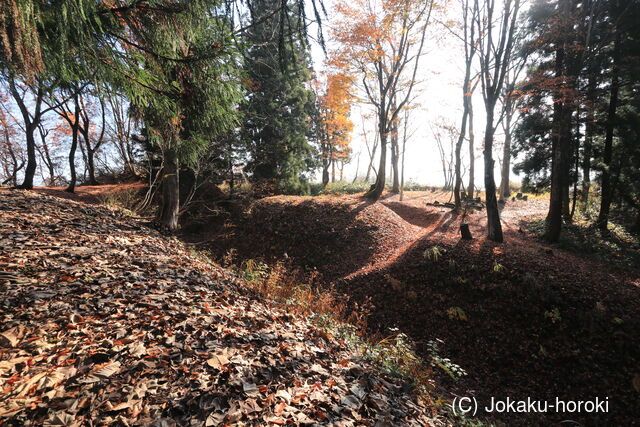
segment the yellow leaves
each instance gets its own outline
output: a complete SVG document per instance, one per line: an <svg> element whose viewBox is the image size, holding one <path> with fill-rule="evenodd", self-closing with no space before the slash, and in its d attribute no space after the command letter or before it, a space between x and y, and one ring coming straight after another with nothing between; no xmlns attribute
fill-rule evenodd
<svg viewBox="0 0 640 427"><path fill-rule="evenodd" d="M325 94L320 97L321 114L323 123L325 128L324 132L326 138L325 143L334 147L330 151L333 158L336 159L347 157L350 150L351 133L353 129L353 124L350 119L351 105L353 98L351 93L351 89L353 82L353 77L347 73L343 72L332 73L327 76L327 85Z"/></svg>

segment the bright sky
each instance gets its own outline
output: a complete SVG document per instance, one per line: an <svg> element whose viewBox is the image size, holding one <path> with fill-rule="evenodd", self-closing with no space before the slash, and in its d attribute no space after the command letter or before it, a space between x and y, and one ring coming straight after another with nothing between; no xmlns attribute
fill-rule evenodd
<svg viewBox="0 0 640 427"><path fill-rule="evenodd" d="M459 129L462 113L462 84L464 76L464 56L462 44L439 24L432 22L429 38L425 43L427 53L420 59L419 74L421 81L415 88L419 92L416 99L417 108L412 111L409 120L409 132L414 131L413 136L407 143L405 158L405 182L412 180L419 183L431 185L442 185L444 182L441 159L431 128L443 120ZM360 164L358 175L364 177L368 162L368 153L362 136L363 128L361 116L363 109L360 105L353 105L352 117L355 127L352 138L353 160L345 168L345 180L352 180L357 170L357 156L360 151ZM476 149L475 174L476 186L483 188L484 170L482 155L482 141L486 117L480 86L473 95L475 145ZM496 164L494 175L498 186L500 179L500 165L503 135L500 126L496 133L494 157ZM324 1L329 15L324 24L329 51L335 45L330 42L329 32L333 10L333 0ZM320 47L316 43L311 50L316 70L322 70L322 63L325 57ZM468 142L464 143L462 150L464 170L468 167ZM375 122L371 120L364 124L370 133L368 137L371 144ZM450 2L452 18L458 15L460 7L457 2ZM511 172L511 180L520 182L520 178ZM464 175L463 182L468 183L468 175ZM449 142L443 139L443 145Z"/></svg>

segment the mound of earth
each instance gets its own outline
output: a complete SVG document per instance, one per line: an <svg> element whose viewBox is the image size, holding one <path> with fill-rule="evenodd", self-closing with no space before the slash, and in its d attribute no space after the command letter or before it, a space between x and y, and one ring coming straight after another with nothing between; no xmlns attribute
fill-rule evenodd
<svg viewBox="0 0 640 427"><path fill-rule="evenodd" d="M169 239L134 222L117 211L56 198L34 192L0 191L0 421L12 425L241 425L413 425L440 424L427 406L397 379L383 376L341 343L333 341L306 320L283 312L246 290L238 280L224 270L190 254L176 239ZM344 206L335 212L349 211L352 216L359 213ZM323 218L328 221L335 216L330 209ZM262 216L277 214L266 207Z"/></svg>
<svg viewBox="0 0 640 427"><path fill-rule="evenodd" d="M314 197L276 196L259 200L253 203L241 221L229 225L225 232L210 239L209 246L217 256L222 257L228 249L235 248L242 259L259 258L270 260L289 258L297 265L319 270L327 280L333 280L384 262L401 248L412 242L425 231L422 226L409 223L393 210L381 203L375 203L357 196L343 197ZM438 211L423 219L434 223L442 215Z"/></svg>
<svg viewBox="0 0 640 427"><path fill-rule="evenodd" d="M438 343L440 354L462 367L468 373L454 382L443 369L436 378L442 389L453 390L453 396L475 396L480 403L489 404L491 398L534 399L553 403L557 397L565 401L609 398L609 413L486 414L491 420L522 425L547 424L570 420L588 425L630 425L638 418L640 384L640 342L637 332L640 328L640 277L637 270L625 269L543 244L519 225L522 220L543 217L549 204L546 200L510 201L501 209L506 242L500 245L487 241L485 212L473 212L464 218L475 237L473 241L461 241L457 227L463 219L444 208L428 204L435 200L446 201L445 195L422 192L406 194L403 203L395 196L387 196L375 205L355 196L307 198L277 197L256 202L244 222L230 228L238 242L250 238L240 255L250 258L288 255L306 265L319 268L328 278L335 279L335 290L348 295L351 302L372 307L368 323L371 334L388 335L391 327L409 335L425 359L433 357L433 342Z"/></svg>

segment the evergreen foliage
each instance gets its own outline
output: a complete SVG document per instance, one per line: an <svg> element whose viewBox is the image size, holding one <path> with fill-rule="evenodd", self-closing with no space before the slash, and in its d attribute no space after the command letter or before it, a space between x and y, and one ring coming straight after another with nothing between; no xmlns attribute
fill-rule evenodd
<svg viewBox="0 0 640 427"><path fill-rule="evenodd" d="M252 14L252 25L246 33L247 50L245 56L245 65L247 76L247 92L246 99L241 108L243 115L242 138L250 158L247 168L255 182L274 186L281 191L294 194L305 194L309 192L308 173L317 166L316 151L309 140L313 135L312 117L315 107L315 96L309 85L312 76L306 42L296 29L302 24L297 11L298 5L272 0L253 0L248 4ZM282 44L283 39L289 43Z"/></svg>

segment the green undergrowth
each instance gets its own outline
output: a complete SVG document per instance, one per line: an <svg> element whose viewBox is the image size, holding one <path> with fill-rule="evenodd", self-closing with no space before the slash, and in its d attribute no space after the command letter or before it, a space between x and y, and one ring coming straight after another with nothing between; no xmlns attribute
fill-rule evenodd
<svg viewBox="0 0 640 427"><path fill-rule="evenodd" d="M434 380L434 369L440 369L455 380L467 373L460 367L441 354L436 342L429 342L429 360L425 360L417 355L414 344L409 336L396 329L390 329L385 337L374 336L367 332L367 320L371 309L366 305L349 304L347 297L339 294L330 286L321 283L317 274L304 273L284 261L270 265L258 260L247 260L235 262L235 252L231 251L222 263L251 289L283 306L287 311L303 315L328 339L336 340L364 359L383 374L399 378L423 399L442 411L447 411L447 399L438 398Z"/></svg>
<svg viewBox="0 0 640 427"><path fill-rule="evenodd" d="M594 226L592 222L578 218L572 224L563 224L562 232L557 247L584 255L627 266L637 268L640 264L640 239L638 235L631 233L624 227L615 223L609 223L609 233L603 233ZM540 238L543 238L545 229L545 219L541 218L526 223L526 227Z"/></svg>

